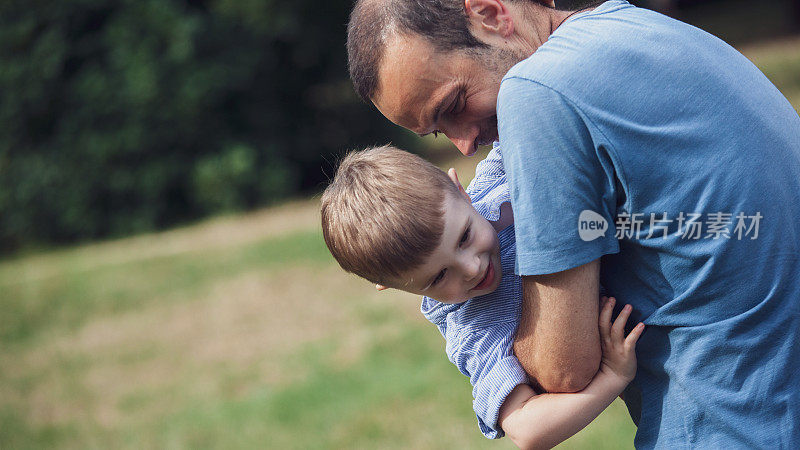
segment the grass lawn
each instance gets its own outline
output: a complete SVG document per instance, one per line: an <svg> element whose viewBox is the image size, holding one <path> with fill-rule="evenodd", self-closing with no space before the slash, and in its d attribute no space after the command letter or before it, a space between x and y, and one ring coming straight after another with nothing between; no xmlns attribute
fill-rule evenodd
<svg viewBox="0 0 800 450"><path fill-rule="evenodd" d="M446 360L442 336L420 316L417 297L393 291L377 293L366 283L342 273L327 254L319 230L315 198L249 214L219 218L167 232L7 259L0 266L0 449L67 448L513 448L508 440L489 441L480 436L472 410L470 383ZM800 40L744 49L795 105L800 105ZM589 427L565 443L562 448L630 449L635 430L622 404L617 402ZM464 180L469 180L478 158L454 160Z"/></svg>
<svg viewBox="0 0 800 450"><path fill-rule="evenodd" d="M253 448L269 443L276 448L340 448L361 447L430 448L507 446L508 442L492 443L480 437L472 414L469 382L444 358L442 336L419 315L416 296L395 292L376 293L365 283L342 273L328 255L318 230L315 201L303 201L269 211L272 221L261 228L247 229L252 216L230 217L171 232L55 252L1 263L0 272L3 314L0 318L0 448L208 447L213 448ZM622 408L615 408L601 425L576 438L576 442L629 442L632 428ZM303 218L289 228L280 225ZM237 235L229 243L224 236Z"/></svg>

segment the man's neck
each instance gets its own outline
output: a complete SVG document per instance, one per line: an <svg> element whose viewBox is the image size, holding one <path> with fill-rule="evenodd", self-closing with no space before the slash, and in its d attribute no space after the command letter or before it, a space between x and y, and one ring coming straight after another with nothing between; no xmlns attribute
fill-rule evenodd
<svg viewBox="0 0 800 450"><path fill-rule="evenodd" d="M538 4L533 4L526 7L521 6L519 11L520 15L524 20L518 20L515 24L516 32L514 38L518 40L516 44L518 48L524 48L527 56L534 52L549 39L550 36L566 19L575 14L593 9L594 7L571 11L563 11L545 7Z"/></svg>

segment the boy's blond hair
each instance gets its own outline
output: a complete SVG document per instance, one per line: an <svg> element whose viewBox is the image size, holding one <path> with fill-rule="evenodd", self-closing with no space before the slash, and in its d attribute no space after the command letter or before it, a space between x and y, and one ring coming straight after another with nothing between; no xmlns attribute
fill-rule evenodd
<svg viewBox="0 0 800 450"><path fill-rule="evenodd" d="M397 287L401 274L422 264L439 244L444 226L443 207L445 196L449 192L453 195L459 195L459 191L445 173L423 158L390 146L382 146L348 154L341 162L334 179L322 195L321 214L323 236L330 251L343 269L378 284Z"/></svg>

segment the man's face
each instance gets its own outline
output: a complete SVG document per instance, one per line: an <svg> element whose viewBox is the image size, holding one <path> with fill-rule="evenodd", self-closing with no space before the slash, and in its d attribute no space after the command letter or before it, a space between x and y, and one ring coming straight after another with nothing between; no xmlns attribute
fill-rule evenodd
<svg viewBox="0 0 800 450"><path fill-rule="evenodd" d="M502 76L515 62L512 57L498 50L485 49L479 50L480 56L461 51L437 52L427 40L417 35L401 35L388 39L379 71L379 83L373 102L383 115L395 123L421 135L443 133L467 156L474 154L478 145L486 145L498 139L496 109L496 102Z"/></svg>
<svg viewBox="0 0 800 450"><path fill-rule="evenodd" d="M459 303L474 297L487 294L495 290L499 285L502 275L497 235L495 230L489 222L479 214L463 196L446 193L443 206L445 225L439 245L420 267L402 274L401 281L395 284L398 289L417 294L425 295L445 303Z"/></svg>

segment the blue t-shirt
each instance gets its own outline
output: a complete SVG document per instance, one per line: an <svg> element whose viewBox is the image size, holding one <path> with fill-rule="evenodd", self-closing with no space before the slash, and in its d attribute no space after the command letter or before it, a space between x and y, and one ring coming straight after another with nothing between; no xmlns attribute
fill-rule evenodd
<svg viewBox="0 0 800 450"><path fill-rule="evenodd" d="M551 274L601 258L601 282L611 295L634 306L637 318L648 325L637 346L638 374L625 396L638 428L635 445L646 448L800 448L800 118L785 97L743 55L710 34L667 17L614 0L567 19L532 56L513 67L502 80L497 106L500 140L511 193L517 240L517 272L521 275Z"/></svg>
<svg viewBox="0 0 800 450"><path fill-rule="evenodd" d="M473 387L473 408L476 414L481 432L488 438L500 438L504 434L497 424L499 410L508 395L517 385L527 383L528 377L513 353L513 337L518 324L521 301L521 279L514 274L515 255L514 226L509 226L498 233L502 271L501 283L494 292L457 304L446 304L427 297L422 298L421 310L424 316L436 325L446 340L446 352L449 358L463 374L469 377ZM488 220L495 221L499 219L501 205L510 200L499 148L494 148L485 159L478 164L475 177L467 189L476 211Z"/></svg>

